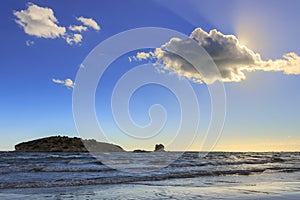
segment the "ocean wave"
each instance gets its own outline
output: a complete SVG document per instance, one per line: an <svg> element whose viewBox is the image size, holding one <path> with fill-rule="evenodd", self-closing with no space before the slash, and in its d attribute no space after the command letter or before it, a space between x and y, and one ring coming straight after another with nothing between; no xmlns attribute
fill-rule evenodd
<svg viewBox="0 0 300 200"><path fill-rule="evenodd" d="M35 168L24 170L16 170L4 171L0 171L0 174L4 174L19 173L26 173L43 172L55 172L59 173L68 172L101 172L116 171L116 169L106 167L106 168L70 168Z"/></svg>
<svg viewBox="0 0 300 200"><path fill-rule="evenodd" d="M164 156L150 156L145 159L143 154L139 155L128 152L121 154L109 154L104 163L86 153L12 153L0 153L0 172L1 176L0 185L0 189L9 188L52 187L89 185L106 184L114 184L144 181L157 181L169 179L195 178L205 176L249 176L255 174L278 173L289 173L300 172L300 153L259 153L210 153L205 157L200 157L198 152L193 153L189 152L182 155L179 159L167 166L159 168L159 165ZM137 172L141 171L144 173L126 173L104 165L108 163L120 169L130 169ZM173 156L172 152L163 154L165 156ZM152 171L147 173L142 170L147 170Z"/></svg>
<svg viewBox="0 0 300 200"><path fill-rule="evenodd" d="M153 181L160 181L170 179L194 178L198 177L209 176L218 176L241 175L248 176L252 174L262 173L268 170L276 170L282 172L289 172L300 171L300 168L268 168L264 169L257 169L237 170L203 171L189 171L178 173L174 172L166 173L156 173L148 175L135 175L137 176L116 175L112 177L100 177L98 178L78 180L64 178L48 182L21 182L5 183L0 183L0 189L15 188L30 188L43 187L76 186L87 185L110 184L119 184L132 182ZM89 170L89 172L104 172L101 170ZM71 171L68 170L64 172L74 172L71 169ZM82 170L83 173L88 171ZM81 170L75 171L80 172ZM58 171L63 172L65 171Z"/></svg>

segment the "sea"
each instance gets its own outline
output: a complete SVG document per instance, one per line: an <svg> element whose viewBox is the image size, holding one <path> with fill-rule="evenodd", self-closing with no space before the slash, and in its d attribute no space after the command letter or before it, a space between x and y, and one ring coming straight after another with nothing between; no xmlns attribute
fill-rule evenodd
<svg viewBox="0 0 300 200"><path fill-rule="evenodd" d="M87 153L32 153L10 152L0 152L0 199L242 199L300 199L300 152L196 152L158 152L144 153L122 152L97 154Z"/></svg>

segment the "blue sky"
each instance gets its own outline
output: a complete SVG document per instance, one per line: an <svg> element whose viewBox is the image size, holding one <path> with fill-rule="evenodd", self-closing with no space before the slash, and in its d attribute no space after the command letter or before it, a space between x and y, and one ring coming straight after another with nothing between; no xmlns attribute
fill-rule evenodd
<svg viewBox="0 0 300 200"><path fill-rule="evenodd" d="M0 150L13 150L15 143L52 135L61 135L78 136L72 115L72 88L60 84L54 83L52 79L65 80L69 78L74 81L81 64L89 53L102 41L122 31L142 27L162 27L172 29L190 35L192 31L199 27L207 32L215 28L224 35L234 35L243 44L266 60L282 59L282 55L291 52L300 55L299 38L300 30L298 26L300 18L298 10L300 2L296 0L286 1L176 1L129 1L68 1L30 1L5 1L1 1L0 6L1 41L0 80L1 101L0 106ZM287 75L279 71L245 72L247 79L237 82L224 82L227 99L227 112L225 124L221 137L214 150L246 151L300 150L300 105L300 94L299 90L300 76L295 73ZM112 118L111 111L109 110L111 90L116 81L122 74L140 64L148 61L128 62L128 56L135 56L138 50L122 56L114 62L106 72L98 87L96 97L96 112L102 113L100 119L112 142L117 143L129 150L137 148L152 149L155 143L166 142L172 138L179 121L178 114L178 103L173 95L163 88L155 86L145 86L135 93L130 104L133 119L138 123L144 125L149 121L147 110L152 104L159 103L164 104L169 117L164 132L161 137L142 142L138 144L129 138L122 137ZM74 35L53 38L37 37L39 33L29 34L16 22L17 18L13 11L26 10L29 4L52 9L60 27L66 27L67 34L76 34L67 29L71 25L85 25L88 31L78 32L82 37L81 41L68 44L66 38ZM201 116L200 132L206 130L210 119L210 100L206 85L190 82L195 90L200 104ZM92 19L101 27L100 31L77 20L81 16ZM198 151L201 141L199 140L189 149ZM179 150L183 148L178 145L173 150Z"/></svg>

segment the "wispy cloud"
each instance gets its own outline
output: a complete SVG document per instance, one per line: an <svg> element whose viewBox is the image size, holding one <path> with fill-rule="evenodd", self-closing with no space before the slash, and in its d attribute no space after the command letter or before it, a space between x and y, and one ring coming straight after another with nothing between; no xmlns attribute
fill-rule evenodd
<svg viewBox="0 0 300 200"><path fill-rule="evenodd" d="M88 27L89 26L96 30L100 30L100 26L98 25L96 21L91 18L86 18L80 17L75 19L82 22L86 26L80 25L69 25L68 29L64 26L59 25L59 21L54 14L54 11L50 8L45 7L41 7L32 3L27 3L27 9L18 11L13 11L13 13L17 18L16 23L21 26L26 34L40 38L52 39L59 38L63 38L67 43L71 45L73 44L77 44L81 42L83 37L81 32L87 31ZM74 34L69 32L68 31L79 32Z"/></svg>
<svg viewBox="0 0 300 200"><path fill-rule="evenodd" d="M79 66L79 68L85 68L84 64L81 63Z"/></svg>
<svg viewBox="0 0 300 200"><path fill-rule="evenodd" d="M27 45L25 46L30 46L34 45L34 41L30 40L26 40L25 44Z"/></svg>
<svg viewBox="0 0 300 200"><path fill-rule="evenodd" d="M90 18L86 18L81 16L81 17L76 18L77 20L81 22L86 26L92 27L94 29L98 31L100 30L100 27L94 19Z"/></svg>
<svg viewBox="0 0 300 200"><path fill-rule="evenodd" d="M259 54L242 45L234 35L226 35L216 30L212 30L208 33L200 28L196 28L191 34L188 39L173 38L159 48L152 52L141 52L137 53L136 58L140 59L156 59L156 63L161 65L154 65L165 71L177 74L182 77L185 77L197 83L205 83L210 84L216 81L229 82L238 82L247 78L244 72L260 70L263 71L282 72L286 74L300 74L300 58L297 54L293 52L286 54L281 58L273 60L263 60ZM195 42L206 50L216 65L219 73L216 73L212 67L203 65L200 55L193 51L193 46ZM192 57L190 57L200 68L201 74L186 60L180 56L171 52L172 49L181 52L186 53Z"/></svg>
<svg viewBox="0 0 300 200"><path fill-rule="evenodd" d="M68 27L69 29L70 30L76 32L77 31L78 32L87 31L87 27L86 26L78 25L72 25Z"/></svg>
<svg viewBox="0 0 300 200"><path fill-rule="evenodd" d="M53 77L52 81L55 83L63 85L69 88L74 88L75 84L70 78L64 79L66 80L54 79Z"/></svg>

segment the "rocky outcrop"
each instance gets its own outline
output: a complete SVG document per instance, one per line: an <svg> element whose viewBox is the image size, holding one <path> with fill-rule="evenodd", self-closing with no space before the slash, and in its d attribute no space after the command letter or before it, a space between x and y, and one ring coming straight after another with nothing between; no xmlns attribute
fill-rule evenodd
<svg viewBox="0 0 300 200"><path fill-rule="evenodd" d="M164 152L165 151L164 148L165 148L164 145L160 144L156 144L155 147L154 152ZM153 151L151 151L143 150L139 149L137 149L132 152L137 153L148 153Z"/></svg>
<svg viewBox="0 0 300 200"><path fill-rule="evenodd" d="M21 143L16 145L15 147L15 151L20 152L86 152L90 151L95 152L123 152L124 150L119 146L107 143L99 142L95 140L83 140L77 137L71 138L64 136L63 137L59 136L52 136L54 137L49 137ZM87 149L85 146L88 146L88 150Z"/></svg>
<svg viewBox="0 0 300 200"><path fill-rule="evenodd" d="M137 149L132 152L137 153L146 153L150 152L150 151L138 149Z"/></svg>
<svg viewBox="0 0 300 200"><path fill-rule="evenodd" d="M155 147L155 151L154 149L155 152L160 151L166 151L164 149L164 145L160 144L156 144Z"/></svg>

